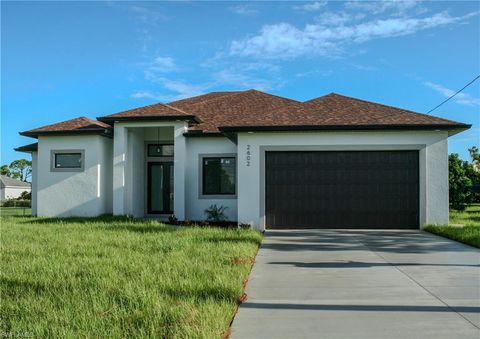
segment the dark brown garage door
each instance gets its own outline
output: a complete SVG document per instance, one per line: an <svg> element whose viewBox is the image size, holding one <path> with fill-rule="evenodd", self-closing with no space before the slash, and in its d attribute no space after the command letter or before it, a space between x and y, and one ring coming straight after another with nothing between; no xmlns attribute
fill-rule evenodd
<svg viewBox="0 0 480 339"><path fill-rule="evenodd" d="M267 152L265 177L266 189L265 199L266 227L271 229L284 228L371 228L375 229L388 228L394 229L403 228L419 228L419 186L418 151L346 151L294 152Z"/></svg>

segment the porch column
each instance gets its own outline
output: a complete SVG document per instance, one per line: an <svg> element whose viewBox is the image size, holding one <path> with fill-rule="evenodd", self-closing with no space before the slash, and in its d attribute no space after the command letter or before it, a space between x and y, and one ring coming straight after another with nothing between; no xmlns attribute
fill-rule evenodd
<svg viewBox="0 0 480 339"><path fill-rule="evenodd" d="M127 144L128 136L126 127L116 124L114 126L113 164L113 215L122 215L126 214L126 187L125 182L126 178Z"/></svg>
<svg viewBox="0 0 480 339"><path fill-rule="evenodd" d="M183 135L187 130L187 124L183 122L181 123L175 124L174 129L174 215L179 220L185 220L185 186L186 158L186 139Z"/></svg>

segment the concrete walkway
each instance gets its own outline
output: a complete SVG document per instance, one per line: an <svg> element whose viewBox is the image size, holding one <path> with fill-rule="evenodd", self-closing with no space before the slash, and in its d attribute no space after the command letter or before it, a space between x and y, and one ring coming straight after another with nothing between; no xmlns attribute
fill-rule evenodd
<svg viewBox="0 0 480 339"><path fill-rule="evenodd" d="M480 251L468 246L420 231L289 230L285 231L268 231L258 255L247 288L247 301L241 306L232 326L232 338L409 338L480 338Z"/></svg>

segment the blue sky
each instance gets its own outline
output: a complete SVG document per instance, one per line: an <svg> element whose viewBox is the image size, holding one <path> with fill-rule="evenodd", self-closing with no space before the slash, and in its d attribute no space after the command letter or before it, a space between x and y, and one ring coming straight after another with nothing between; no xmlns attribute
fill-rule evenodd
<svg viewBox="0 0 480 339"><path fill-rule="evenodd" d="M466 2L323 2L106 2L1 2L1 163L7 163L25 155L14 152L12 148L35 141L18 135L20 131L84 115L92 118L160 101L164 102L216 90L234 90L254 88L299 100L305 100L334 92L425 113L480 73L480 3L476 1ZM449 149L467 159L467 148L479 144L480 126L480 80L435 111L434 115L471 124L473 129L450 138Z"/></svg>

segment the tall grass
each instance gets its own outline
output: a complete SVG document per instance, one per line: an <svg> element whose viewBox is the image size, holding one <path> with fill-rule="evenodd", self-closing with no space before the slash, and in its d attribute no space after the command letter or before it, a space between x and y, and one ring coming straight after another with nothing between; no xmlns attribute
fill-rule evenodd
<svg viewBox="0 0 480 339"><path fill-rule="evenodd" d="M172 228L155 222L116 218L86 219L41 219L3 216L1 228L1 265L0 282L1 304L1 333L26 333L36 337L127 337L213 338L222 336L228 328L232 315L243 289L243 284L250 271L252 259L255 255L261 240L261 234L252 230L231 230L208 228Z"/></svg>

